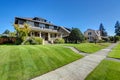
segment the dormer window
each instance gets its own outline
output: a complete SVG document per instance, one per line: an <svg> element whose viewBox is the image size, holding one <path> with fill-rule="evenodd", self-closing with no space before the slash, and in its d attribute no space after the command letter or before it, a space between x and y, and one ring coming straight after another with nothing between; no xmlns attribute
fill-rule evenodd
<svg viewBox="0 0 120 80"><path fill-rule="evenodd" d="M42 18L36 17L32 19L34 20L43 22L47 22L47 20Z"/></svg>

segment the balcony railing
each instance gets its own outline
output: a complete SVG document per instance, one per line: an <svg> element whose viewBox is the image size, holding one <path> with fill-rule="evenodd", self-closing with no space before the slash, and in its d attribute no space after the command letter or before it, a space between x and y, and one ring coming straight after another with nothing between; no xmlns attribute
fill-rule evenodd
<svg viewBox="0 0 120 80"><path fill-rule="evenodd" d="M58 33L58 31L54 29L43 28L30 26L31 29L37 31L47 32L51 32ZM18 25L22 28L24 26L22 25Z"/></svg>

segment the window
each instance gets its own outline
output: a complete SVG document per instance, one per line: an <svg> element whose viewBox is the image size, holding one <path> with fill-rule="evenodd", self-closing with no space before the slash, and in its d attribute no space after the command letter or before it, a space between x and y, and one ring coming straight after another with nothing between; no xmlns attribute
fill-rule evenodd
<svg viewBox="0 0 120 80"><path fill-rule="evenodd" d="M54 28L56 31L58 27L56 26L54 26Z"/></svg>
<svg viewBox="0 0 120 80"><path fill-rule="evenodd" d="M34 21L34 26L39 27L39 23L35 22Z"/></svg>
<svg viewBox="0 0 120 80"><path fill-rule="evenodd" d="M20 24L24 24L25 21L23 20L19 20L18 23Z"/></svg>
<svg viewBox="0 0 120 80"><path fill-rule="evenodd" d="M50 29L54 29L54 26L49 26Z"/></svg>
<svg viewBox="0 0 120 80"><path fill-rule="evenodd" d="M39 24L40 29L41 28L45 28L45 25L43 24Z"/></svg>
<svg viewBox="0 0 120 80"><path fill-rule="evenodd" d="M49 25L45 25L45 28L49 29Z"/></svg>
<svg viewBox="0 0 120 80"><path fill-rule="evenodd" d="M90 32L88 32L88 35L92 35L92 33Z"/></svg>
<svg viewBox="0 0 120 80"><path fill-rule="evenodd" d="M31 26L34 26L34 22L29 21L25 22Z"/></svg>

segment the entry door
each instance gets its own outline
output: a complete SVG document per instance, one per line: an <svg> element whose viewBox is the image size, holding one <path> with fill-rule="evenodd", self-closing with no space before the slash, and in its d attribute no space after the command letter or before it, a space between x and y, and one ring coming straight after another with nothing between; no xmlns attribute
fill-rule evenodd
<svg viewBox="0 0 120 80"><path fill-rule="evenodd" d="M45 33L45 40L48 40L48 33Z"/></svg>

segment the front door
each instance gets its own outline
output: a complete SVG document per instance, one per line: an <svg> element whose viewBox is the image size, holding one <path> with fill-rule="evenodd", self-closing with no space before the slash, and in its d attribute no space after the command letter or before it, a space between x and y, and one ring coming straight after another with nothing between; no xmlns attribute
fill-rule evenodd
<svg viewBox="0 0 120 80"><path fill-rule="evenodd" d="M48 33L45 33L45 40L48 40Z"/></svg>

